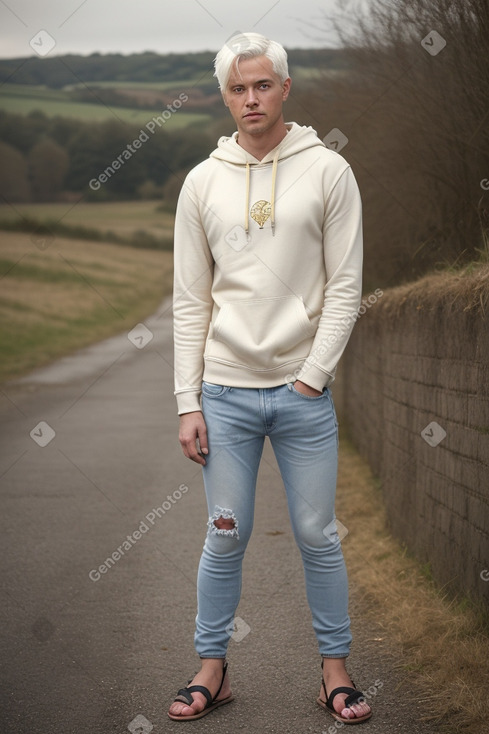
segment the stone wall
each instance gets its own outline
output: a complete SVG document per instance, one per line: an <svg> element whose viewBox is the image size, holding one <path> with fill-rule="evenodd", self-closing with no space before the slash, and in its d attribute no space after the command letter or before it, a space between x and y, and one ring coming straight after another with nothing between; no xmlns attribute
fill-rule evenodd
<svg viewBox="0 0 489 734"><path fill-rule="evenodd" d="M370 464L381 486L392 531L420 561L429 563L434 577L439 584L489 603L489 312L487 308L489 289L489 267L468 280L450 276L433 276L415 284L388 291L359 318L342 361L341 374L335 397L353 443Z"/></svg>

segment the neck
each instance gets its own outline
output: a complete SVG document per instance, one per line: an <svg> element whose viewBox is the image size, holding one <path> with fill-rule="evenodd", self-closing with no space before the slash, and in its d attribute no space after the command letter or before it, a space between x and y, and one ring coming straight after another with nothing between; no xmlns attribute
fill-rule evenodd
<svg viewBox="0 0 489 734"><path fill-rule="evenodd" d="M282 141L288 132L284 120L281 118L273 128L261 134L251 135L238 129L238 135L237 142L242 148L259 160L261 160Z"/></svg>

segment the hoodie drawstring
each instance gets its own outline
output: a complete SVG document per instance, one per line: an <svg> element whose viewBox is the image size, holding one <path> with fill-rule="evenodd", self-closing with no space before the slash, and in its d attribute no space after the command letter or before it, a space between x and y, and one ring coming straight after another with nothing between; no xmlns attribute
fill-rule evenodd
<svg viewBox="0 0 489 734"><path fill-rule="evenodd" d="M275 199L276 179L278 162L279 154L279 150L278 148L273 158L272 171L272 177L271 200L271 220L272 236L274 236L275 226Z"/></svg>
<svg viewBox="0 0 489 734"><path fill-rule="evenodd" d="M246 185L245 208L245 230L247 237L249 233L249 208L250 186L250 164L246 161Z"/></svg>
<svg viewBox="0 0 489 734"><path fill-rule="evenodd" d="M274 156L272 166L272 175L271 200L271 222L272 236L274 236L275 230L275 196L278 162L280 150L277 150ZM249 233L249 210L250 188L250 166L249 162L246 162L246 184L245 207L245 213L244 228L247 236Z"/></svg>

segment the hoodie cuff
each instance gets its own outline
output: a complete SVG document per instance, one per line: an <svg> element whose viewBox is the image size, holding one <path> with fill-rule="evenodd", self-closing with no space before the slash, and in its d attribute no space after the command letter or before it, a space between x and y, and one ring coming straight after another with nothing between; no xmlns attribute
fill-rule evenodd
<svg viewBox="0 0 489 734"><path fill-rule="evenodd" d="M187 391L176 394L178 413L178 415L191 412L200 411L202 410L200 401L201 389L196 391Z"/></svg>
<svg viewBox="0 0 489 734"><path fill-rule="evenodd" d="M319 368L315 365L307 365L307 361L303 366L296 378L296 379L321 392L332 384L334 380L334 374L327 373Z"/></svg>

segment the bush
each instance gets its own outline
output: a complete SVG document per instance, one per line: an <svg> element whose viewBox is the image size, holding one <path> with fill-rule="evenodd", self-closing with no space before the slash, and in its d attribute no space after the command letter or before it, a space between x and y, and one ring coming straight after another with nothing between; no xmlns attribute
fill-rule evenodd
<svg viewBox="0 0 489 734"><path fill-rule="evenodd" d="M415 0L371 0L366 11L359 11L353 24L349 5L347 23L337 14L336 26L349 55L349 72L325 76L317 92L297 100L305 110L302 115L316 121L321 137L337 126L350 141L341 152L351 163L362 192L366 251L365 286L369 289L415 278L438 265L462 264L478 257L486 246L488 227L489 147L488 109L489 105L489 7L486 0Z"/></svg>

